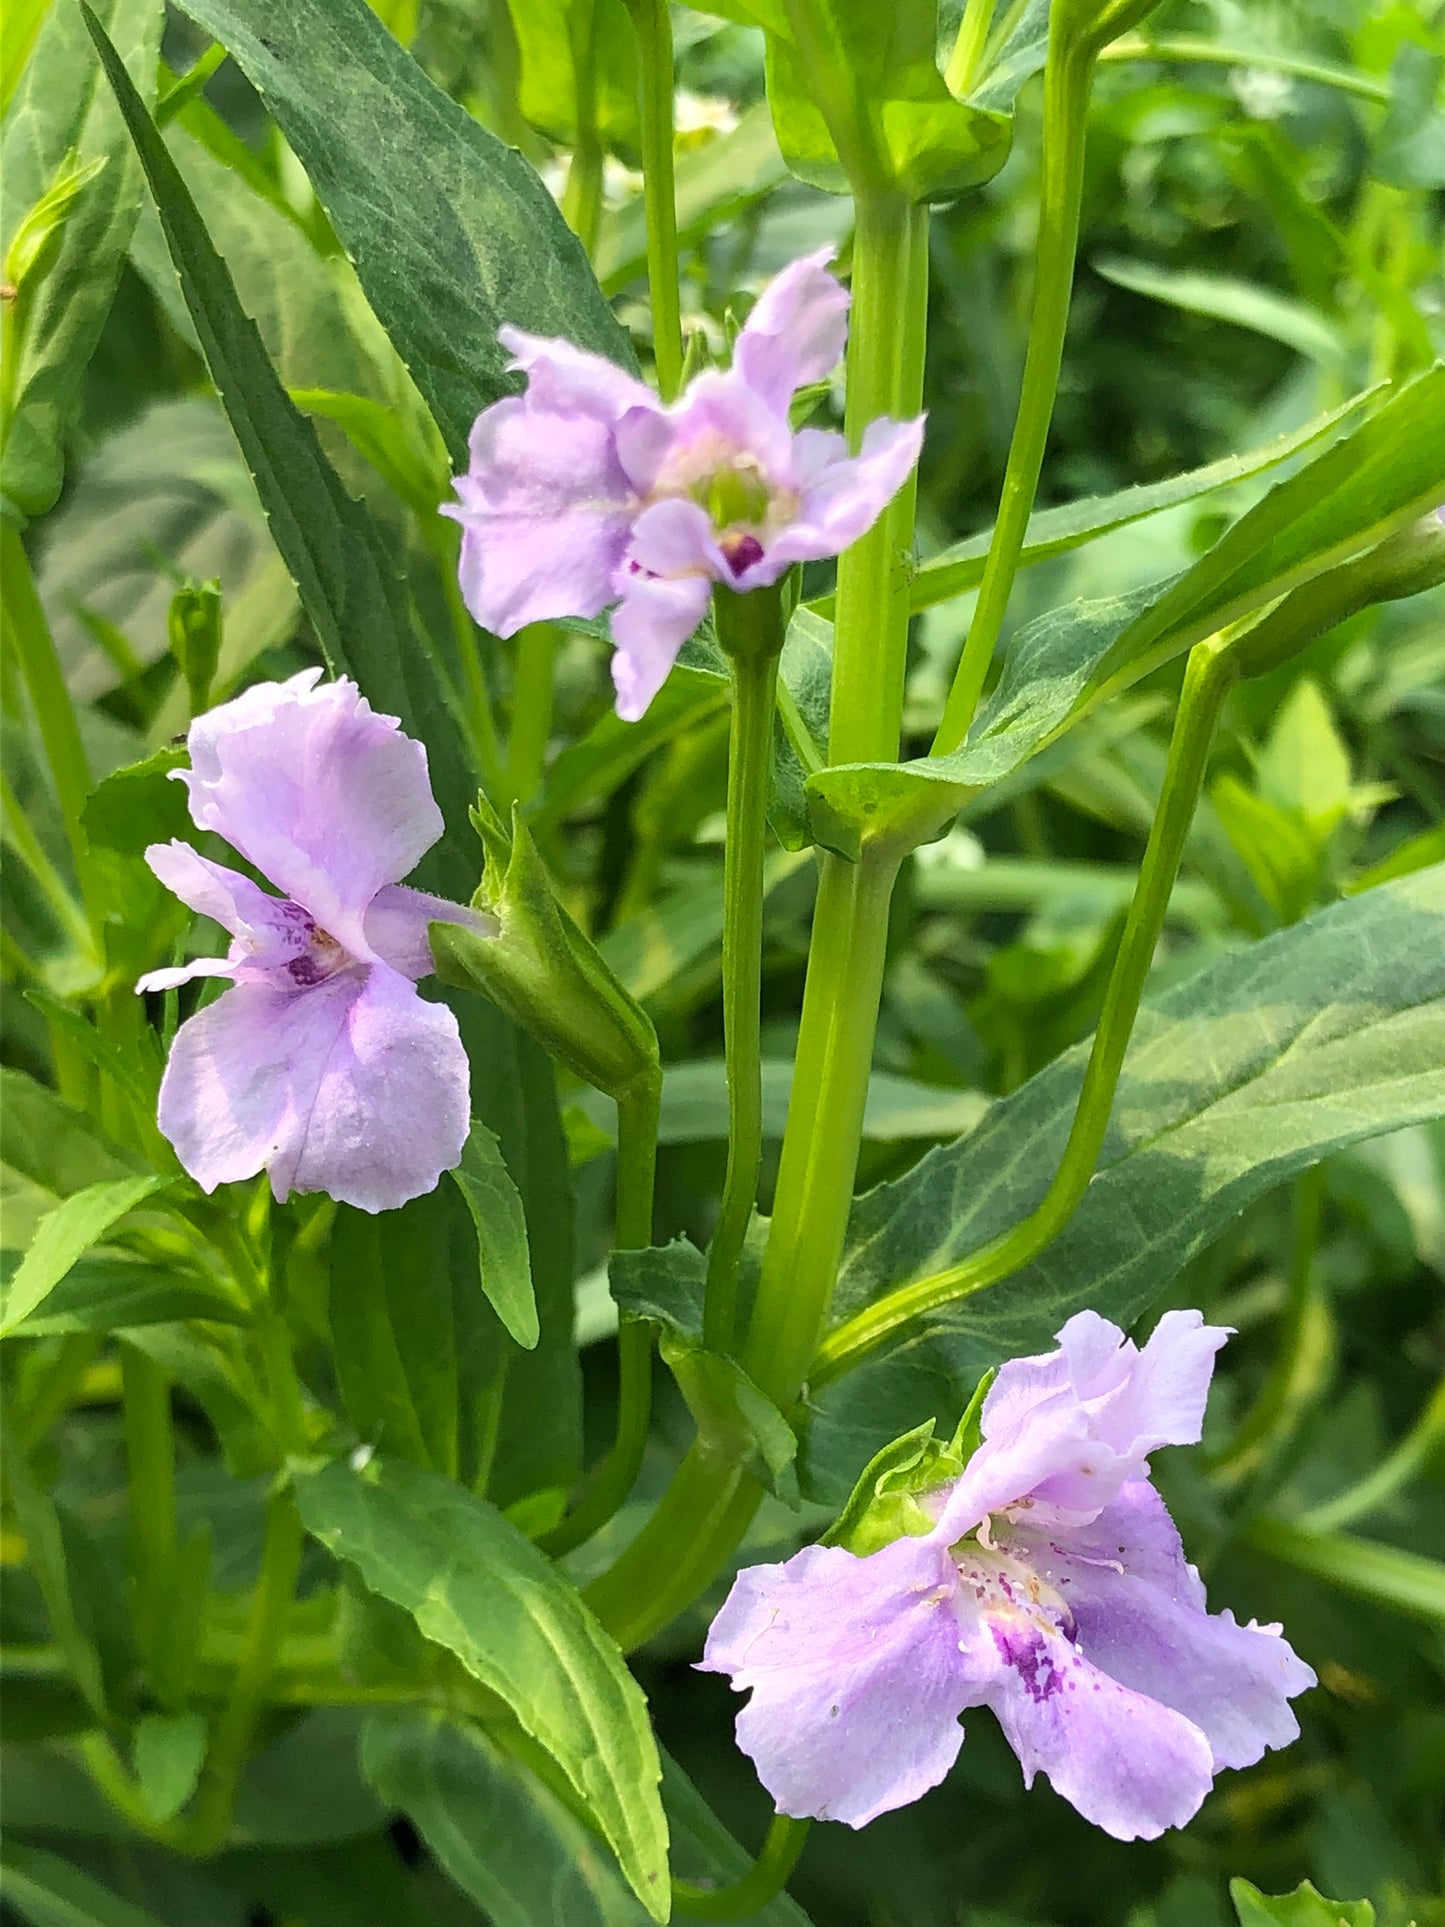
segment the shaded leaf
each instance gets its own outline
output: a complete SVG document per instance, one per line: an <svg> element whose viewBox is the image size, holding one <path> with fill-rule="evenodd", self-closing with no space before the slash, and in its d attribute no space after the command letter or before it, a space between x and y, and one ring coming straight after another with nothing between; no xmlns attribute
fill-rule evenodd
<svg viewBox="0 0 1445 1927"><path fill-rule="evenodd" d="M297 1474L297 1497L306 1526L337 1556L356 1566L367 1586L411 1612L425 1635L450 1649L471 1674L507 1703L528 1735L554 1760L615 1851L626 1877L654 1918L665 1921L669 1908L666 1826L657 1789L660 1769L643 1698L615 1646L550 1562L494 1509L436 1474L377 1458L358 1473L342 1462Z"/></svg>
<svg viewBox="0 0 1445 1927"><path fill-rule="evenodd" d="M532 1280L523 1203L504 1161L497 1137L474 1118L461 1161L451 1174L468 1206L476 1232L482 1289L511 1336L527 1350L536 1347L540 1328Z"/></svg>

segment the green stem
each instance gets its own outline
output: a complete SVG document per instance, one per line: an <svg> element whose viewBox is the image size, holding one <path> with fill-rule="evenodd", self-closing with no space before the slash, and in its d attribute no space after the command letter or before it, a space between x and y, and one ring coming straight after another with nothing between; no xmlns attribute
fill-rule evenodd
<svg viewBox="0 0 1445 1927"><path fill-rule="evenodd" d="M996 521L968 634L933 749L935 755L953 752L966 738L993 658L1035 500L1057 389L1072 291L1082 195L1086 118L1093 59L1068 38L1063 7L1053 9L1045 79L1040 202L1034 297L1020 401Z"/></svg>
<svg viewBox="0 0 1445 1927"><path fill-rule="evenodd" d="M826 1319L851 1207L886 952L889 902L901 858L889 851L867 846L857 864L829 854L822 857L793 1083L778 1175L775 1204L744 1361L759 1386L784 1408L792 1403L806 1376L817 1337Z"/></svg>
<svg viewBox="0 0 1445 1927"><path fill-rule="evenodd" d="M971 89L986 42L994 10L993 0L967 0L957 36L945 70L945 82L951 92L959 99L965 99Z"/></svg>
<svg viewBox="0 0 1445 1927"><path fill-rule="evenodd" d="M515 670L505 789L505 802L529 803L541 786L546 750L552 729L555 664L559 640L559 629L547 622L526 626L516 638Z"/></svg>
<svg viewBox="0 0 1445 1927"><path fill-rule="evenodd" d="M838 565L829 761L837 763L895 760L898 754L904 694L917 474L911 476L868 532L842 555ZM858 198L853 252L851 330L847 364L846 431L856 450L868 425L883 415L902 420L916 416L921 407L928 282L928 212L896 194L869 194Z"/></svg>
<svg viewBox="0 0 1445 1927"><path fill-rule="evenodd" d="M1389 83L1354 69L1340 67L1288 53L1251 49L1232 48L1207 39L1176 35L1151 41L1142 37L1119 40L1098 57L1107 62L1142 60L1165 62L1194 62L1243 67L1286 75L1327 86L1385 106L1391 100Z"/></svg>
<svg viewBox="0 0 1445 1927"><path fill-rule="evenodd" d="M772 1821L762 1850L753 1867L736 1883L716 1890L675 1879L672 1884L674 1907L678 1913L700 1918L731 1920L745 1919L757 1913L781 1892L797 1864L812 1825L811 1821L777 1814Z"/></svg>
<svg viewBox="0 0 1445 1927"><path fill-rule="evenodd" d="M304 1530L292 1493L287 1489L275 1492L268 1504L261 1568L242 1652L227 1705L216 1726L188 1832L188 1846L193 1853L204 1856L220 1849L229 1834L235 1797L267 1695L289 1616L304 1545Z"/></svg>
<svg viewBox="0 0 1445 1927"><path fill-rule="evenodd" d="M723 588L714 600L719 639L733 665L723 892L724 911L722 971L728 1119L727 1163L719 1216L709 1250L704 1311L704 1342L711 1349L729 1353L734 1347L738 1270L756 1198L763 1148L760 1012L765 860L778 658L783 638L782 606L775 590L739 597Z"/></svg>
<svg viewBox="0 0 1445 1927"><path fill-rule="evenodd" d="M13 648L20 663L42 739L81 890L92 924L98 921L100 907L81 816L91 785L91 773L74 708L18 529L9 520L0 525L0 614L6 647Z"/></svg>
<svg viewBox="0 0 1445 1927"><path fill-rule="evenodd" d="M1325 1189L1323 1166L1317 1165L1299 1175L1294 1188L1295 1221L1288 1295L1272 1363L1265 1383L1224 1450L1214 1460L1211 1469L1231 1484L1261 1467L1271 1443L1288 1430L1308 1387L1315 1382L1318 1344L1311 1341L1321 1308L1315 1277Z"/></svg>
<svg viewBox="0 0 1445 1927"><path fill-rule="evenodd" d="M459 591L455 543L439 543L436 553L443 590L451 618L465 689L465 708L468 738L484 786L493 800L502 796L507 788L491 698L478 644L478 630Z"/></svg>
<svg viewBox="0 0 1445 1927"><path fill-rule="evenodd" d="M657 383L664 403L674 399L681 384L683 364L674 173L674 59L669 0L630 0L638 40L640 75L640 107L649 286Z"/></svg>
<svg viewBox="0 0 1445 1927"><path fill-rule="evenodd" d="M1381 1507L1428 1464L1445 1441L1445 1379L1443 1377L1419 1418L1394 1449L1367 1477L1301 1515L1293 1524L1306 1532L1330 1532L1351 1524Z"/></svg>
<svg viewBox="0 0 1445 1927"><path fill-rule="evenodd" d="M602 204L603 149L598 134L596 114L595 0L584 0L572 8L571 34L576 123L575 140L562 200L562 212L590 259L595 254Z"/></svg>
<svg viewBox="0 0 1445 1927"><path fill-rule="evenodd" d="M645 1321L624 1317L618 1331L618 1420L613 1445L595 1480L575 1510L537 1542L556 1558L593 1536L624 1504L636 1481L646 1447L651 1413L653 1328ZM639 1081L618 1098L617 1198L615 1244L618 1250L644 1248L651 1243L660 1085L660 1076Z"/></svg>
<svg viewBox="0 0 1445 1927"><path fill-rule="evenodd" d="M172 1577L176 1543L175 1446L169 1383L160 1366L133 1345L121 1345L121 1360L124 1432L129 1469L131 1573L138 1644L148 1663L165 1634L164 1611Z"/></svg>
<svg viewBox="0 0 1445 1927"><path fill-rule="evenodd" d="M711 1455L694 1443L650 1518L614 1564L583 1591L588 1605L625 1652L634 1649L670 1623L704 1591L732 1556L763 1496L763 1488L735 1463Z"/></svg>
<svg viewBox="0 0 1445 1927"><path fill-rule="evenodd" d="M814 1387L847 1371L902 1326L1000 1280L1026 1265L1057 1236L1086 1192L1104 1140L1118 1079L1204 777L1215 725L1236 673L1234 659L1217 636L1195 646L1188 662L1160 798L1120 946L1108 984L1073 1123L1056 1175L1040 1205L1020 1224L951 1267L892 1291L829 1334L820 1347L810 1379Z"/></svg>

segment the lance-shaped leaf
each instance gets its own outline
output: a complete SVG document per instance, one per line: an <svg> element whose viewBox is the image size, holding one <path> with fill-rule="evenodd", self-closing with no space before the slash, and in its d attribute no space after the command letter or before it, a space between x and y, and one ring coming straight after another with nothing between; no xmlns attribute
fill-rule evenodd
<svg viewBox="0 0 1445 1927"><path fill-rule="evenodd" d="M412 1614L424 1635L449 1649L472 1675L505 1702L530 1738L553 1760L616 1854L627 1880L654 1919L668 1917L667 1827L658 1790L660 1764L643 1697L615 1645L554 1566L495 1509L438 1474L375 1458L361 1472L342 1462L297 1474L297 1498L305 1524L335 1555L353 1565L369 1588Z"/></svg>
<svg viewBox="0 0 1445 1927"><path fill-rule="evenodd" d="M11 1280L0 1319L0 1335L7 1335L34 1313L85 1252L101 1241L129 1210L172 1181L168 1177L139 1175L93 1185L71 1195L40 1223L20 1265Z"/></svg>
<svg viewBox="0 0 1445 1927"><path fill-rule="evenodd" d="M1057 1239L1021 1270L898 1332L894 1348L819 1391L806 1462L817 1489L846 1494L859 1464L924 1414L952 1418L984 1368L1009 1355L1043 1351L1070 1314L1087 1306L1127 1327L1165 1291L1182 1266L1222 1233L1251 1201L1337 1148L1445 1114L1445 865L1436 865L1335 906L1206 968L1142 1009L1126 1059L1099 1167L1074 1215ZM904 1178L868 1193L854 1207L835 1303L842 1320L899 1286L945 1269L1018 1223L1038 1205L1053 1177L1077 1102L1087 1048L1081 1044L994 1106L966 1139L930 1152Z"/></svg>
<svg viewBox="0 0 1445 1927"><path fill-rule="evenodd" d="M998 781L1093 708L1196 643L1340 565L1363 556L1445 499L1445 364L1394 387L1365 419L1305 466L1276 485L1191 567L1171 580L1114 597L1049 611L1021 631L1010 650L998 685L961 750L900 764L838 765L810 776L807 787L817 840L852 857L868 834L906 833L915 841L936 831L966 799Z"/></svg>
<svg viewBox="0 0 1445 1927"><path fill-rule="evenodd" d="M27 516L39 515L54 504L63 480L65 440L79 409L83 377L104 326L141 202L141 181L120 114L86 45L85 26L74 6L56 3L42 27L6 119L0 165L4 178L4 249L8 251L16 229L67 166L98 169L77 191L18 297L15 344L7 333L8 388L12 401L0 470L5 496ZM124 63L147 100L153 100L164 8L158 0L99 0L99 11Z"/></svg>
<svg viewBox="0 0 1445 1927"><path fill-rule="evenodd" d="M557 335L630 366L632 354L577 243L534 169L439 89L362 0L291 0L280 9L269 0L189 0L184 11L230 51L293 147L354 266L369 301L430 406L455 461L462 462L473 419L482 408L518 385L496 333L504 321L540 334Z"/></svg>
<svg viewBox="0 0 1445 1927"><path fill-rule="evenodd" d="M497 1137L474 1118L460 1165L450 1173L466 1203L476 1230L482 1290L511 1336L527 1350L536 1346L539 1336L538 1310L531 1275L526 1225L522 1200L505 1163Z"/></svg>

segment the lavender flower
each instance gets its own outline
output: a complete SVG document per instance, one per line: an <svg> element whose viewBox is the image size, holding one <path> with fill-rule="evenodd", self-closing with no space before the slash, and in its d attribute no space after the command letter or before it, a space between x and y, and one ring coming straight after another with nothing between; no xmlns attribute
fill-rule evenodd
<svg viewBox="0 0 1445 1927"><path fill-rule="evenodd" d="M1040 1770L1084 1816L1118 1839L1151 1838L1192 1818L1221 1768L1246 1766L1298 1736L1288 1701L1315 1681L1275 1627L1207 1613L1204 1588L1148 1475L1147 1454L1161 1445L1198 1441L1214 1355L1228 1335L1191 1312L1166 1313L1142 1352L1101 1316L1083 1311L1063 1327L1058 1352L1004 1364L982 1408L982 1443L955 1484L930 1495L936 1525L861 1559L840 1547L810 1547L783 1564L743 1570L710 1631L702 1666L753 1692L736 1733L782 1813L862 1824L916 1799L944 1778L962 1745L961 1711L983 1705L994 1710L1030 1784Z"/></svg>
<svg viewBox="0 0 1445 1927"><path fill-rule="evenodd" d="M268 1171L276 1199L316 1190L376 1213L432 1189L460 1158L469 1123L468 1061L451 1011L420 999L414 981L432 969L428 921L477 921L471 911L398 884L442 833L443 822L430 791L425 748L400 732L396 719L375 714L349 679L318 685L319 668L280 683L262 684L194 721L188 737L192 769L174 772L188 786L191 815L199 828L222 835L285 894L277 898L179 840L147 848L147 862L169 890L233 935L229 954L142 976L138 990L165 990L198 976L227 976L235 986L179 1028L160 1088L159 1125L203 1190Z"/></svg>
<svg viewBox="0 0 1445 1927"><path fill-rule="evenodd" d="M468 607L485 628L506 637L530 622L565 616L594 617L611 605L617 711L626 721L641 718L706 609L714 582L744 592L775 583L794 563L836 555L870 528L918 460L924 420L873 422L854 456L838 433L789 427L788 406L797 389L826 377L845 347L849 295L825 270L829 249L791 264L762 294L737 341L731 370L699 374L672 408L605 358L507 327L499 335L529 379L526 395L497 403L478 416L471 438L469 472L455 481L460 504L444 509L464 526L459 578Z"/></svg>

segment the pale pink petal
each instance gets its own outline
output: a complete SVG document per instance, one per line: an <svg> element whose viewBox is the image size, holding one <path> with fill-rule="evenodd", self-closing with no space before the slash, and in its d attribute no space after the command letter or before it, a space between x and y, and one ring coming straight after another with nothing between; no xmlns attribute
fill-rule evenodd
<svg viewBox="0 0 1445 1927"><path fill-rule="evenodd" d="M1026 1516L1015 1526L1000 1528L999 1539L1067 1602L1083 1656L1122 1684L1180 1713L1202 1730L1211 1745L1214 1769L1252 1765L1269 1749L1287 1746L1298 1736L1299 1725L1287 1702L1316 1683L1314 1672L1297 1657L1277 1627L1240 1626L1229 1612L1208 1614L1203 1583L1185 1558L1179 1535L1160 1496L1146 1480L1133 1480L1093 1523L1056 1536L1038 1533Z"/></svg>
<svg viewBox="0 0 1445 1927"><path fill-rule="evenodd" d="M866 429L858 456L843 456L816 470L806 487L796 518L767 543L769 560L776 565L821 559L841 553L869 529L902 486L919 458L924 432L924 416L908 422L877 420ZM806 454L811 467L816 459L816 447L810 443Z"/></svg>
<svg viewBox="0 0 1445 1927"><path fill-rule="evenodd" d="M727 1674L736 1690L753 1694L737 1721L738 1745L752 1760L780 1812L862 1826L878 1815L917 1799L944 1778L963 1743L957 1715L969 1701L970 1681L959 1659L955 1575L941 1550L924 1540L904 1538L865 1559L838 1548L809 1547L784 1564L751 1568L740 1573L708 1636L701 1669Z"/></svg>
<svg viewBox="0 0 1445 1927"><path fill-rule="evenodd" d="M468 607L482 627L506 637L531 622L565 616L594 617L612 600L611 578L623 551L636 504L633 489L618 461L609 422L588 414L549 412L535 407L530 399L499 402L479 416L472 432L470 470L456 481L459 503L444 510L464 527L459 580Z"/></svg>
<svg viewBox="0 0 1445 1927"><path fill-rule="evenodd" d="M287 685L272 685L260 703L253 692L198 719L190 731L192 770L186 774L192 815L199 827L219 833L353 955L365 958L364 913L379 888L404 877L443 832L443 822L430 791L425 746L401 733L395 718L376 714L349 678L310 688L299 677Z"/></svg>
<svg viewBox="0 0 1445 1927"><path fill-rule="evenodd" d="M414 980L430 974L435 968L428 937L428 924L436 921L463 924L483 935L495 935L498 928L495 920L465 906L400 885L385 885L377 894L365 913L364 928L370 951L393 969Z"/></svg>
<svg viewBox="0 0 1445 1927"><path fill-rule="evenodd" d="M239 872L205 858L189 844L179 839L146 847L145 860L152 871L167 888L192 910L213 920L233 936L268 925L276 900Z"/></svg>
<svg viewBox="0 0 1445 1927"><path fill-rule="evenodd" d="M459 1163L470 1124L468 1061L454 1015L445 1005L424 1000L407 978L381 964L373 965L324 1066L303 1131L271 1168L276 1193L319 1191L370 1212L393 1209L436 1186L442 1174Z"/></svg>
<svg viewBox="0 0 1445 1927"><path fill-rule="evenodd" d="M727 579L727 565L711 521L705 510L694 500L676 497L660 501L643 511L635 523L621 578L624 582L632 576L634 563L644 572L661 576L702 575Z"/></svg>
<svg viewBox="0 0 1445 1927"><path fill-rule="evenodd" d="M734 349L734 363L752 388L776 411L785 412L796 389L824 380L841 358L847 337L850 295L826 269L834 250L826 247L792 263L771 281L756 303Z"/></svg>
<svg viewBox="0 0 1445 1927"><path fill-rule="evenodd" d="M610 422L632 407L656 410L660 406L653 390L606 358L578 348L564 339L538 336L508 325L498 329L498 338L513 358L513 365L525 371L529 380L528 403L549 413L580 413Z"/></svg>
<svg viewBox="0 0 1445 1927"><path fill-rule="evenodd" d="M186 1022L177 1033L160 1091L159 1124L186 1168L205 1191L268 1171L278 1201L297 1191L320 1191L369 1211L389 1210L430 1189L459 1160L468 1128L467 1061L451 1011L422 1001L408 980L383 965L348 968L319 984L298 990L259 980L242 983Z"/></svg>
<svg viewBox="0 0 1445 1927"><path fill-rule="evenodd" d="M161 992L177 988L192 980L208 977L235 977L239 962L230 959L214 958L198 958L183 966L158 968L139 977L134 987L138 993Z"/></svg>
<svg viewBox="0 0 1445 1927"><path fill-rule="evenodd" d="M1079 1313L1061 1330L1059 1352L1005 1363L985 1402L982 1415L983 1440L945 1504L938 1529L941 1536L959 1538L987 1515L1026 1502L1038 1523L1086 1523L1116 1496L1125 1481L1147 1469L1148 1453L1164 1445L1197 1442L1215 1354L1228 1338L1226 1329L1205 1326L1199 1312L1166 1312L1142 1354L1116 1326L1090 1312Z"/></svg>
<svg viewBox="0 0 1445 1927"><path fill-rule="evenodd" d="M610 667L617 692L617 714L625 721L639 721L661 687L682 646L700 624L706 612L712 585L708 578L700 575L672 578L652 577L641 572L618 585L622 598L610 621L616 646Z"/></svg>

